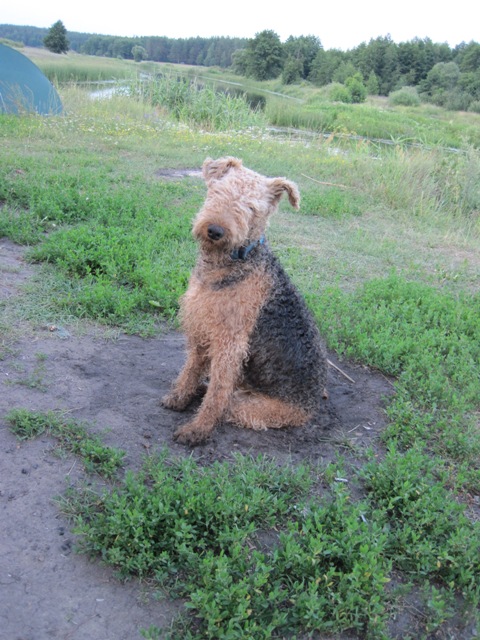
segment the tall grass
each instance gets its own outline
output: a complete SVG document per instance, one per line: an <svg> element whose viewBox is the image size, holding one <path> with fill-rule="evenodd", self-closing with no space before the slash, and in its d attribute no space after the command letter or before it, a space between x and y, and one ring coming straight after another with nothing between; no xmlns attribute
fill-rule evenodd
<svg viewBox="0 0 480 640"><path fill-rule="evenodd" d="M338 135L358 136L395 143L405 143L458 148L463 146L467 139L476 147L480 146L480 129L476 114L466 118L468 122L462 122L461 117L448 118L446 112L437 113L433 122L427 107L410 108L389 108L383 104L381 109L376 103L350 105L331 102L326 91L318 92L307 97L305 104L268 95L265 110L265 114L269 122L275 126L301 128L324 133L334 133Z"/></svg>
<svg viewBox="0 0 480 640"><path fill-rule="evenodd" d="M176 120L211 131L243 130L252 127L264 127L266 122L260 110L252 110L244 97L233 96L226 92L218 92L212 87L200 85L196 80L190 80L178 75L165 74L152 79L138 82L132 85L130 90L133 96L141 99L155 106L160 106L166 109Z"/></svg>
<svg viewBox="0 0 480 640"><path fill-rule="evenodd" d="M399 145L388 149L383 153L381 163L374 164L363 156L356 165L357 180L365 169L364 179L368 181L369 187L376 202L381 203L389 209L416 216L428 224L433 224L441 217L447 216L451 219L463 220L466 229L480 231L480 151L468 145L461 153L444 153L438 147L431 150L414 147L407 151Z"/></svg>
<svg viewBox="0 0 480 640"><path fill-rule="evenodd" d="M150 76L155 79L141 87L135 85L135 94L166 108L173 108L176 117L185 122L197 124L211 130L215 128L225 130L232 125L236 128L264 125L260 114L249 115L242 102L228 95L215 100L209 93L220 82L235 83L237 92L243 88L246 93L258 93L265 97L265 116L269 124L279 127L292 127L330 134L360 136L382 140L460 148L467 142L476 147L480 146L479 114L475 113L454 113L426 104L407 107L394 107L385 100L371 98L366 104L350 105L331 102L328 87L302 86L295 85L283 86L278 81L258 82L215 69L162 63L145 62L137 64L132 61L85 56L72 53L59 57L39 49L28 49L27 54L33 59L52 82L63 84L69 82L88 82L136 78L141 74ZM179 111L178 98L182 98L183 109ZM194 89L187 98L188 88ZM185 87L172 87L184 83ZM252 116L254 124L248 124Z"/></svg>
<svg viewBox="0 0 480 640"><path fill-rule="evenodd" d="M27 53L52 83L58 84L103 81L136 77L140 71L139 67L132 61L81 55L71 53L61 56L50 54L41 50L28 49Z"/></svg>

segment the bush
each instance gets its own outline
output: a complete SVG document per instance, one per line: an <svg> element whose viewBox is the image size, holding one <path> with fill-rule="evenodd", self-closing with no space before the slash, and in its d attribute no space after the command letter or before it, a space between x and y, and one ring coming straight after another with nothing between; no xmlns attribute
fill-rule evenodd
<svg viewBox="0 0 480 640"><path fill-rule="evenodd" d="M457 90L448 91L445 95L445 100L444 105L445 109L455 111L464 111L468 110L472 100L472 96L464 91Z"/></svg>
<svg viewBox="0 0 480 640"><path fill-rule="evenodd" d="M375 73L374 71L371 71L367 81L367 91L368 95L378 95L379 93L379 83L378 78Z"/></svg>
<svg viewBox="0 0 480 640"><path fill-rule="evenodd" d="M364 102L366 98L367 94L367 89L364 85L362 75L359 73L357 73L352 76L347 78L345 82L345 85L350 93L351 97L351 102L356 103Z"/></svg>
<svg viewBox="0 0 480 640"><path fill-rule="evenodd" d="M434 90L431 95L425 94L427 100L448 110L455 111L467 111L472 101L472 96L468 93L459 89L455 89L447 90L441 88Z"/></svg>
<svg viewBox="0 0 480 640"><path fill-rule="evenodd" d="M480 100L475 100L470 103L468 110L468 111L476 113L480 113Z"/></svg>
<svg viewBox="0 0 480 640"><path fill-rule="evenodd" d="M356 73L356 74L347 78L344 84L335 82L330 85L329 90L329 99L335 102L341 102L349 104L354 103L364 102L367 95L367 89L364 84L360 73Z"/></svg>
<svg viewBox="0 0 480 640"><path fill-rule="evenodd" d="M282 72L282 81L284 85L292 84L298 81L301 77L303 66L302 61L291 57L287 59Z"/></svg>
<svg viewBox="0 0 480 640"><path fill-rule="evenodd" d="M389 101L390 105L395 106L418 106L421 102L417 91L415 87L405 86L400 89L389 94Z"/></svg>
<svg viewBox="0 0 480 640"><path fill-rule="evenodd" d="M330 100L336 102L352 103L352 96L350 92L346 86L339 83L332 83L329 94Z"/></svg>

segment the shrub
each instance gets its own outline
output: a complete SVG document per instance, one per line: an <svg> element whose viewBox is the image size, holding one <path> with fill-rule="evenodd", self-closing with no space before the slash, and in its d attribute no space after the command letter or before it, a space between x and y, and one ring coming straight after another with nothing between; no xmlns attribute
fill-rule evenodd
<svg viewBox="0 0 480 640"><path fill-rule="evenodd" d="M379 83L378 78L374 71L371 71L367 81L367 89L368 95L378 95L379 93Z"/></svg>
<svg viewBox="0 0 480 640"><path fill-rule="evenodd" d="M418 106L421 102L417 91L415 87L405 86L400 89L389 94L389 103L393 106Z"/></svg>
<svg viewBox="0 0 480 640"><path fill-rule="evenodd" d="M333 83L330 88L329 96L331 101L337 102L352 103L352 96L349 90L346 86L339 83Z"/></svg>
<svg viewBox="0 0 480 640"><path fill-rule="evenodd" d="M347 78L345 82L345 85L350 93L351 97L351 102L356 103L364 102L366 98L367 94L367 89L364 84L362 76L360 73L356 73L352 76Z"/></svg>
<svg viewBox="0 0 480 640"><path fill-rule="evenodd" d="M445 94L445 98L444 105L445 109L455 111L465 111L469 109L470 104L472 100L472 96L466 92L457 89L449 91Z"/></svg>
<svg viewBox="0 0 480 640"><path fill-rule="evenodd" d="M296 82L301 78L301 74L303 69L303 64L301 60L291 57L286 60L282 73L282 82L287 85L292 84Z"/></svg>
<svg viewBox="0 0 480 640"><path fill-rule="evenodd" d="M473 97L468 93L457 88L453 88L449 90L446 90L442 88L438 88L429 95L427 93L425 96L429 101L448 110L455 111L461 111L468 110Z"/></svg>
<svg viewBox="0 0 480 640"><path fill-rule="evenodd" d="M468 111L476 113L480 113L480 100L475 100L470 103L468 110Z"/></svg>

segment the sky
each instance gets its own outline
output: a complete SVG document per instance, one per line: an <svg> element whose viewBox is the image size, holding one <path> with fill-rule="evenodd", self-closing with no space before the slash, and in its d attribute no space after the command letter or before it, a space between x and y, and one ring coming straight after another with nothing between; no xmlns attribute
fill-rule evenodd
<svg viewBox="0 0 480 640"><path fill-rule="evenodd" d="M473 0L406 0L390 3L385 0L328 0L323 3L313 0L294 0L287 3L280 0L246 0L236 3L226 0L171 0L167 2L145 2L133 3L120 0L83 0L76 2L65 0L17 0L3 3L0 9L0 24L25 25L50 28L55 21L61 20L68 31L124 36L148 36L155 35L176 38L224 36L251 38L265 29L273 30L284 42L289 36L312 35L317 36L325 49L337 48L347 50L376 37L389 35L396 43L416 38L429 38L435 42L446 42L452 47L464 41L480 41L480 2Z"/></svg>

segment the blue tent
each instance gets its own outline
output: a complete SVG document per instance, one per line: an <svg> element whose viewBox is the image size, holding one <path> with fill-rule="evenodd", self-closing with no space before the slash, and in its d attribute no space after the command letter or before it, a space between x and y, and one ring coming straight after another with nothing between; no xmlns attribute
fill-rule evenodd
<svg viewBox="0 0 480 640"><path fill-rule="evenodd" d="M37 66L30 60L18 51L0 43L0 113L11 113L15 114L28 113L36 113L42 115L58 114L62 112L62 103L55 88Z"/></svg>

